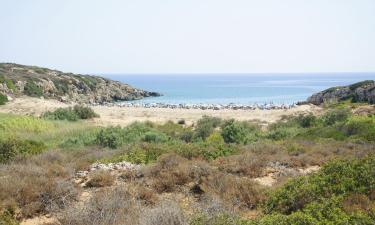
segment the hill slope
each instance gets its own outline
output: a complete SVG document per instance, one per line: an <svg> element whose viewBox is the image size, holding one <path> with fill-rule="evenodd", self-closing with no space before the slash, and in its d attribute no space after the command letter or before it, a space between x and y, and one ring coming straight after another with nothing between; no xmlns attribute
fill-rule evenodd
<svg viewBox="0 0 375 225"><path fill-rule="evenodd" d="M366 102L370 104L375 104L375 80L367 80L365 81L359 82L351 85L345 86L333 87L317 93L308 98L307 102L312 104L319 105L325 102L340 101L350 99L354 102Z"/></svg>
<svg viewBox="0 0 375 225"><path fill-rule="evenodd" d="M152 96L160 96L160 93L146 91L135 88L127 84L97 76L81 75L80 74L66 73L59 71L45 68L8 63L0 63L0 93L5 94L11 97L16 97L24 95L35 97L40 97L56 99L65 102L90 103L101 103L117 101L124 101L140 99Z"/></svg>

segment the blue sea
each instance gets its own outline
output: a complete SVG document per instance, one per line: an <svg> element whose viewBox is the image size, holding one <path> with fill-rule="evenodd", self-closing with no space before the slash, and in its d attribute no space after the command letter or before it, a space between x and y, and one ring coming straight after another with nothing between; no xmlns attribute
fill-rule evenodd
<svg viewBox="0 0 375 225"><path fill-rule="evenodd" d="M365 80L371 79L375 79L375 73L330 73L328 74L170 74L166 75L158 74L139 75L131 74L117 74L105 75L106 77L126 83L138 88L150 91L154 91L164 94L160 97L152 97L139 100L140 102L149 103L201 103L228 104L228 103L249 104L259 103L290 104L305 100L314 93L335 86L346 85Z"/></svg>

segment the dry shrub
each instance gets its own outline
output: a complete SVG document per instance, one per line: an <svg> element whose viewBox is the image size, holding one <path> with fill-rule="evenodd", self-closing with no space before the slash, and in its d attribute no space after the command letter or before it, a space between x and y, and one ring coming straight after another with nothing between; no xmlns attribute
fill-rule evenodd
<svg viewBox="0 0 375 225"><path fill-rule="evenodd" d="M224 158L219 158L221 159L216 160L215 165L218 165L219 169L228 173L236 174L253 178L262 176L264 168L265 168L267 162L263 156L264 155L257 155L253 153L249 152L239 155L235 155Z"/></svg>
<svg viewBox="0 0 375 225"><path fill-rule="evenodd" d="M369 210L371 206L371 202L369 198L365 195L361 194L355 194L352 194L345 198L345 199L343 202L343 207L346 212L351 213L358 211L358 210L367 211Z"/></svg>
<svg viewBox="0 0 375 225"><path fill-rule="evenodd" d="M134 199L126 188L122 186L112 188L106 188L94 194L87 203L82 206L78 206L69 208L61 213L58 219L61 225L85 225L89 224L102 225L121 225L138 224L138 219L140 215L140 206Z"/></svg>
<svg viewBox="0 0 375 225"><path fill-rule="evenodd" d="M207 193L211 193L221 197L221 199L226 201L230 204L237 207L242 207L252 209L256 207L265 197L263 191L259 185L252 181L246 178L239 178L232 175L221 173L217 173L213 175L208 177L202 182L201 188Z"/></svg>
<svg viewBox="0 0 375 225"><path fill-rule="evenodd" d="M131 193L135 198L137 200L143 204L144 205L155 205L155 204L158 200L158 198L154 191L142 185L138 184L134 185L129 185L128 187Z"/></svg>
<svg viewBox="0 0 375 225"><path fill-rule="evenodd" d="M181 157L174 154L168 154L160 158L156 164L148 168L144 172L146 177L152 178L152 185L155 190L160 193L165 192L171 192L175 190L177 186L186 184L192 179L189 175L189 161Z"/></svg>
<svg viewBox="0 0 375 225"><path fill-rule="evenodd" d="M140 219L140 225L188 225L188 223L183 214L178 204L174 202L170 201L165 201L160 204L154 207L155 208L150 208L143 211L143 215Z"/></svg>
<svg viewBox="0 0 375 225"><path fill-rule="evenodd" d="M14 216L19 219L36 216L40 214L50 213L67 207L78 198L78 190L70 180L74 175L74 171L81 167L84 163L85 166L109 153L92 149L94 150L76 151L50 151L30 157L17 159L6 165L0 165L0 211L7 210L15 211Z"/></svg>
<svg viewBox="0 0 375 225"><path fill-rule="evenodd" d="M110 172L110 171L103 170L99 170L94 172L90 175L90 179L87 181L86 186L89 187L103 187L110 186L114 184L115 178Z"/></svg>
<svg viewBox="0 0 375 225"><path fill-rule="evenodd" d="M20 212L16 216L19 218L31 217L41 213L47 213L67 207L70 203L76 199L78 193L72 183L67 180L70 173L70 169L58 166L57 162L60 158L58 153L55 154L56 160L46 161L44 157L40 156L33 158L26 162L17 162L7 165L0 165L0 175L1 179L0 186L0 202L2 203L0 206L0 210L9 208L10 207ZM55 153L49 153L50 155Z"/></svg>

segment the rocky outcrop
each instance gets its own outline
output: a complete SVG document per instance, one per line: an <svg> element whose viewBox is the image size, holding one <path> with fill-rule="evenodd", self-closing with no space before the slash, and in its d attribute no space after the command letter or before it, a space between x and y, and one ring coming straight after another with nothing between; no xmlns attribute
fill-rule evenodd
<svg viewBox="0 0 375 225"><path fill-rule="evenodd" d="M36 97L40 97L57 99L64 102L69 102L99 104L118 101L125 101L141 99L145 97L160 96L159 93L147 91L135 88L127 84L97 76L82 75L78 74L66 73L60 71L32 66L26 66L17 64L5 63L0 63L0 92L11 97L16 97L26 95Z"/></svg>
<svg viewBox="0 0 375 225"><path fill-rule="evenodd" d="M365 102L371 104L375 103L375 80L367 80L360 82L347 86L343 86L330 88L312 95L312 96L307 99L307 103L318 105L328 102L328 103L333 102L337 102L350 99L354 102Z"/></svg>

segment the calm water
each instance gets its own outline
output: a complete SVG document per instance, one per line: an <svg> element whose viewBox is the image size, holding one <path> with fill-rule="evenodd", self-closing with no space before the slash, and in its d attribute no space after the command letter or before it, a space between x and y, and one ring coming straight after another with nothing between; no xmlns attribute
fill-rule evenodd
<svg viewBox="0 0 375 225"><path fill-rule="evenodd" d="M239 103L243 104L262 103L291 103L306 100L307 97L314 93L328 88L334 86L345 85L368 79L375 79L375 73L345 73L343 74L251 74L247 75L243 74L239 75L224 74L216 75L212 74L206 75L199 75L195 74L191 75L158 75L154 74L150 75L107 75L106 77L123 82L142 89L159 92L165 96L159 97L147 98L141 101L146 102L181 103Z"/></svg>

